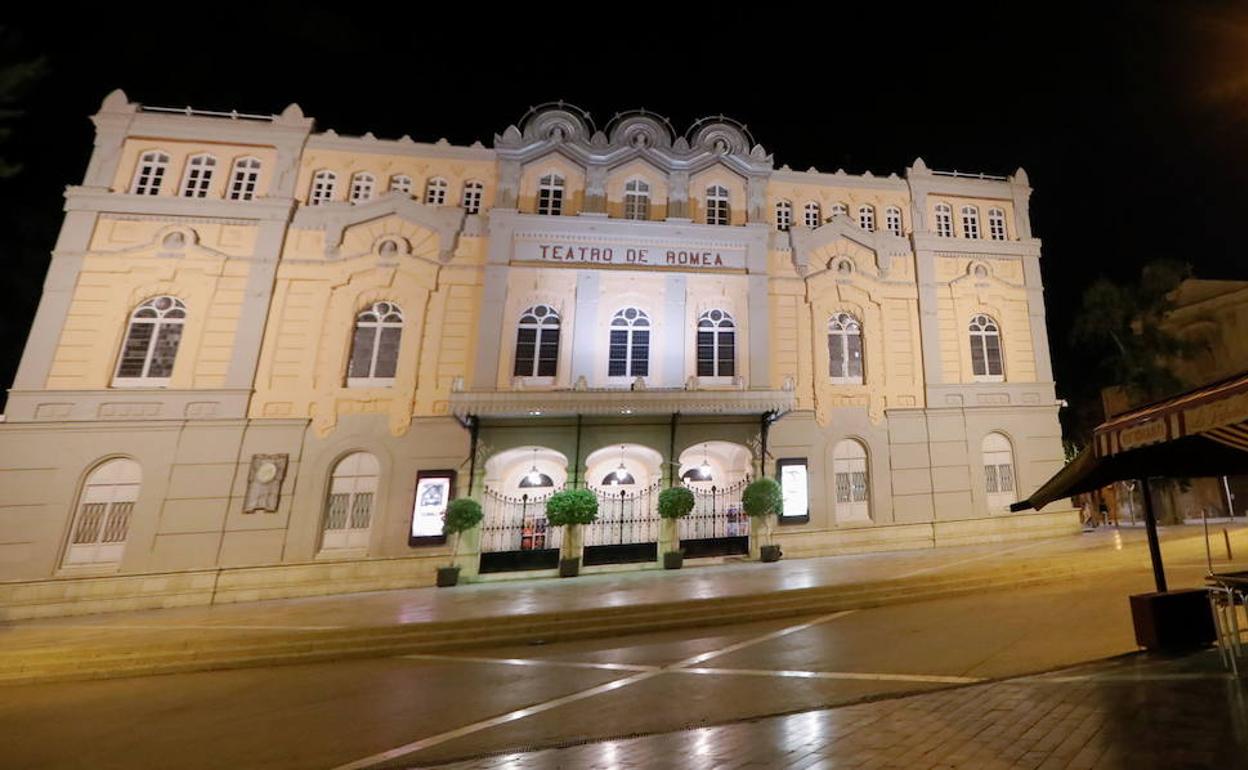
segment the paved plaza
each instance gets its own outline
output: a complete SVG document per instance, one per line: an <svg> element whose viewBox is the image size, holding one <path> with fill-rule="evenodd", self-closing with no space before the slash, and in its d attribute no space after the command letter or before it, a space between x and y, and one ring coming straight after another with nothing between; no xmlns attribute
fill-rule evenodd
<svg viewBox="0 0 1248 770"><path fill-rule="evenodd" d="M1137 656L1126 595L1151 589L1151 574L1138 532L1103 531L1057 543L1012 544L960 552L959 558L992 563L1012 548L1013 558L1050 558L1074 550L1089 557L1121 555L1121 568L1044 583L799 617L552 643L468 648L457 651L94 681L12 685L0 689L0 768L245 768L568 767L1132 767L1245 767L1243 685L1229 680L1210 653L1171 661ZM324 609L361 604L349 617L370 619L405 608L419 615L422 595L454 607L460 596L498 601L510 586L533 607L594 591L600 600L714 590L718 576L725 586L748 585L753 576L794 579L851 569L931 570L930 554L890 554L770 565L727 565L674 574L638 573L426 592L404 592L197 609L200 631L245 627L265 621L276 627L338 620ZM119 634L159 634L189 620L184 609L14 625L5 632L41 634L100 626ZM1172 586L1199 585L1206 570L1204 545L1195 528L1167 532L1168 570ZM1242 529L1231 538L1243 566ZM1234 566L1217 553L1218 567Z"/></svg>

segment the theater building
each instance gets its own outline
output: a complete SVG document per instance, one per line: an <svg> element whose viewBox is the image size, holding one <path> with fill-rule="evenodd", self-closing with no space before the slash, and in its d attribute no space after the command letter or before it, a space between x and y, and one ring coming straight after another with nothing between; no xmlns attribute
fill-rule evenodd
<svg viewBox="0 0 1248 770"><path fill-rule="evenodd" d="M542 502L559 487L589 487L600 496L600 520L586 531L586 569L655 564L657 491L675 483L695 489L699 507L679 528L689 558L743 557L757 546L740 511L741 488L760 474L781 478L787 502L776 536L788 557L1038 537L1078 528L1073 512L1010 514L1006 508L1052 475L1063 461L1046 333L1038 240L1030 233L1027 177L935 172L921 162L889 176L780 168L743 125L720 115L684 129L641 109L602 122L562 102L533 109L483 147L318 132L296 105L273 117L144 107L117 91L93 115L97 139L84 180L65 191L65 219L0 431L0 600L9 617L430 584L447 553L439 518L449 496L472 495L483 502L487 520L465 543L464 572L487 579L553 568L560 533L545 526Z"/></svg>

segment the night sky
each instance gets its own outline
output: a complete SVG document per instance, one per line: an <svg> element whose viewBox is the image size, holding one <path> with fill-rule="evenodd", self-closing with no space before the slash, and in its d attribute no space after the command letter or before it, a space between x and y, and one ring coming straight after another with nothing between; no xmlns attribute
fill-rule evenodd
<svg viewBox="0 0 1248 770"><path fill-rule="evenodd" d="M222 5L195 8L194 17L176 18L166 5L115 4L113 12L74 10L72 27L42 19L19 20L0 33L0 55L5 63L42 56L48 70L17 105L24 110L0 156L25 165L20 175L0 181L0 257L6 261L9 290L0 309L0 382L11 384L60 222L63 187L81 181L94 137L88 117L115 86L144 104L269 113L296 101L323 131L487 144L534 103L562 99L588 109L602 127L616 111L642 107L668 116L681 132L698 116L722 113L742 120L781 166L889 174L922 156L930 168L1008 174L1023 165L1032 179L1032 229L1043 241L1042 266L1059 397L1075 399L1086 393L1091 360L1069 345L1069 327L1085 286L1099 276L1129 280L1148 259L1169 258L1190 262L1200 278L1248 279L1248 246L1238 228L1248 216L1248 5L1227 3L1038 3L1032 12L1007 4L944 3L948 15L920 19L900 3L824 4L812 8L773 4L732 11L727 4L675 7L611 3L589 12L577 6L547 6L547 21L530 11L495 12L477 4L459 13L409 3L414 15L378 23L377 5L357 14L279 1L244 14Z"/></svg>

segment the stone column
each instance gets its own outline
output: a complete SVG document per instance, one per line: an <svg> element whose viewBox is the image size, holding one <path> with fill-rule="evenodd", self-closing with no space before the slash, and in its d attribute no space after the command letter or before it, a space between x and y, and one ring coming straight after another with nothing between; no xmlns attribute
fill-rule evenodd
<svg viewBox="0 0 1248 770"><path fill-rule="evenodd" d="M688 322L686 310L687 286L687 277L683 274L665 276L663 323L660 339L651 343L658 348L661 361L662 380L655 383L661 387L681 387L686 379L686 373L684 369Z"/></svg>
<svg viewBox="0 0 1248 770"><path fill-rule="evenodd" d="M600 290L599 275L595 270L578 270L577 280L572 359L571 366L571 381L574 385L582 375L592 387L596 379L594 369L598 345L598 310Z"/></svg>

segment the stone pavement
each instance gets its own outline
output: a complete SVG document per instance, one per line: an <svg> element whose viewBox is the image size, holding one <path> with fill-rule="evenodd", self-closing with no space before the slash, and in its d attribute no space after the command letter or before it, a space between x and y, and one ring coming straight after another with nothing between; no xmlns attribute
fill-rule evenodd
<svg viewBox="0 0 1248 770"><path fill-rule="evenodd" d="M1215 652L1209 651L1171 659L1140 654L1046 674L711 727L527 752L514 752L444 765L408 765L446 770L543 770L547 768L792 768L957 768L996 769L1117 768L1170 770L1248 767L1248 681L1232 679L1222 668Z"/></svg>
<svg viewBox="0 0 1248 770"><path fill-rule="evenodd" d="M477 639L496 645L535 639L567 639L780 617L922 599L1058 579L1094 579L1105 570L1147 570L1148 560L1143 531L1103 529L1098 532L1053 539L930 550L787 560L774 564L742 562L669 571L649 570L588 575L571 580L539 579L478 583L447 590L432 588L0 623L0 681L32 681L229 668L241 665L337 659L349 655L384 655L446 649L448 643L463 646ZM1206 558L1200 527L1173 527L1163 531L1163 550L1170 565L1193 572L1187 579L1198 583ZM1238 527L1230 537L1242 565L1248 553L1248 528ZM808 603L812 589L830 606L816 607ZM1221 548L1214 553L1218 565L1229 565ZM662 624L650 621L665 612Z"/></svg>

